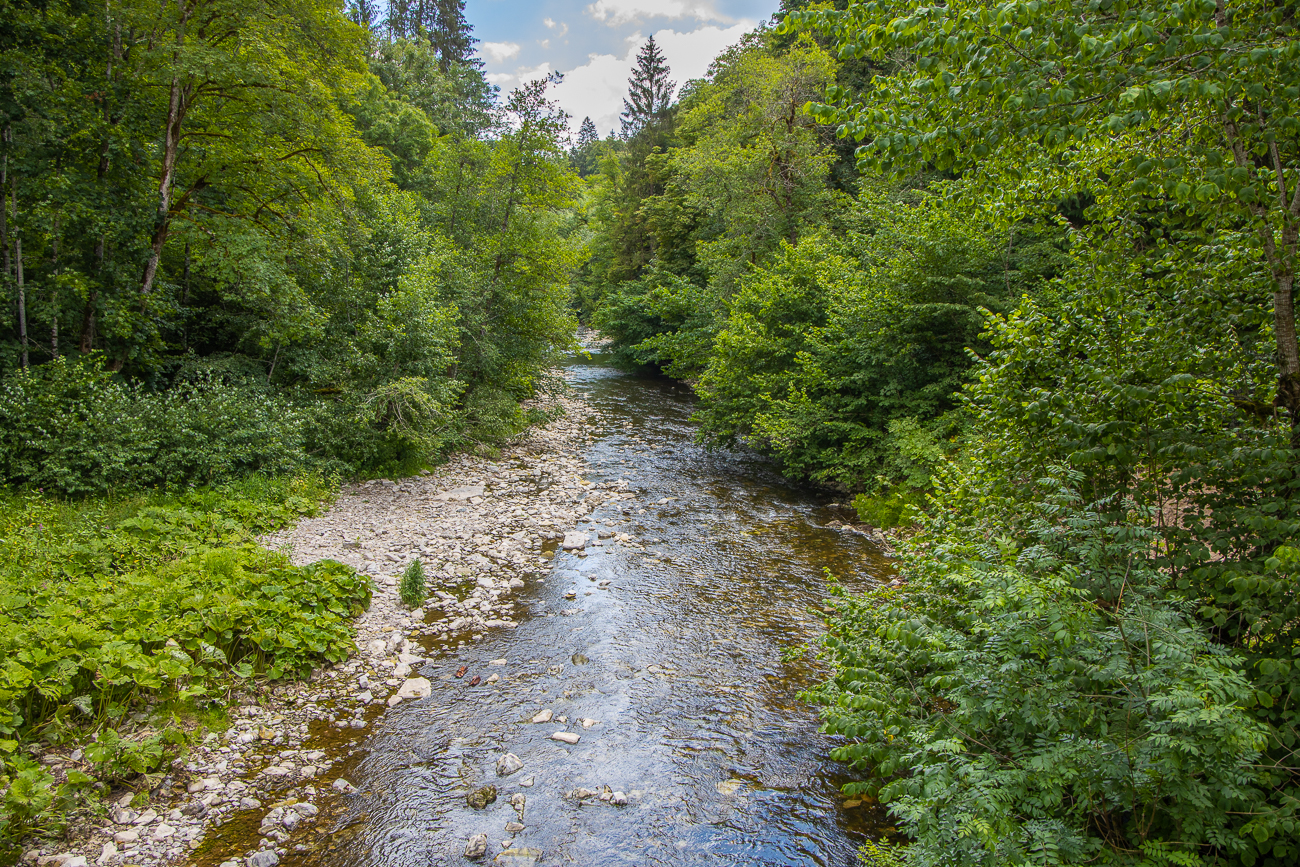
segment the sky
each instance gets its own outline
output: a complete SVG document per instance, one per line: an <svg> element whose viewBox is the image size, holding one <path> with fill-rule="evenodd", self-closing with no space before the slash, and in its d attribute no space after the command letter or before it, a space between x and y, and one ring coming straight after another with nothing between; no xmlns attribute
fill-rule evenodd
<svg viewBox="0 0 1300 867"><path fill-rule="evenodd" d="M552 91L552 97L573 116L570 127L575 134L584 116L591 116L602 138L619 127L619 116L636 53L649 35L656 36L678 86L705 73L712 58L776 11L780 0L545 0L466 0L465 15L480 42L478 48L488 79L506 93L521 83L558 71L564 73L564 81Z"/></svg>

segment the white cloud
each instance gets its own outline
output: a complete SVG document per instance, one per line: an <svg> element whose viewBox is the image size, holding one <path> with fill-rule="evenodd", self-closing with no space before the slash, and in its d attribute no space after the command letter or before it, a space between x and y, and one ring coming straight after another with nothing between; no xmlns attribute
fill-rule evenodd
<svg viewBox="0 0 1300 867"><path fill-rule="evenodd" d="M519 54L521 47L518 43L506 42L486 42L482 44L484 52L493 60L499 63L515 57Z"/></svg>
<svg viewBox="0 0 1300 867"><path fill-rule="evenodd" d="M551 63L544 62L538 66L534 67L521 67L510 73L491 73L484 76L488 81L500 87L505 95L523 83L546 77L552 70Z"/></svg>
<svg viewBox="0 0 1300 867"><path fill-rule="evenodd" d="M574 117L570 126L575 132L584 116L591 116L602 138L620 127L619 116L627 89L627 80L635 63L635 56L644 40L639 34L628 38L628 51L622 59L611 54L591 54L586 64L566 73L563 81L553 92L555 100ZM666 30L654 34L668 62L672 79L683 85L689 79L702 77L715 56L725 48L735 43L754 26L754 22L744 21L726 28L711 25L682 33Z"/></svg>
<svg viewBox="0 0 1300 867"><path fill-rule="evenodd" d="M717 12L707 3L692 2L688 0L597 0L586 8L586 12L597 20L615 26L652 17L664 17L672 19L694 18L700 21L730 23L735 20Z"/></svg>

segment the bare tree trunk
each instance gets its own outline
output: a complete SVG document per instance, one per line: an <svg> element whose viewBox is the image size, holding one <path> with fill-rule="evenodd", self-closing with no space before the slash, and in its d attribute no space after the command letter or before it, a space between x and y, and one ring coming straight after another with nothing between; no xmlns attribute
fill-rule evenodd
<svg viewBox="0 0 1300 867"><path fill-rule="evenodd" d="M1297 341L1293 293L1295 278L1293 273L1278 277L1274 293L1275 335L1278 351L1279 376L1277 404L1286 409L1290 417L1292 449L1300 450L1300 345Z"/></svg>
<svg viewBox="0 0 1300 867"><path fill-rule="evenodd" d="M179 78L174 76L170 86L167 124L164 136L162 169L158 190L158 202L155 227L149 258L146 265L139 294L146 297L151 293L165 243L169 232L171 196L179 147L182 116L181 86Z"/></svg>
<svg viewBox="0 0 1300 867"><path fill-rule="evenodd" d="M21 351L21 366L26 370L29 366L28 341L23 263L21 243L21 238L15 237L17 276L19 332Z"/></svg>
<svg viewBox="0 0 1300 867"><path fill-rule="evenodd" d="M59 253L59 221L57 216L54 223L54 236L52 242L52 273L53 277L50 295L51 299L51 357L55 359L59 357L58 339L59 319L58 265Z"/></svg>

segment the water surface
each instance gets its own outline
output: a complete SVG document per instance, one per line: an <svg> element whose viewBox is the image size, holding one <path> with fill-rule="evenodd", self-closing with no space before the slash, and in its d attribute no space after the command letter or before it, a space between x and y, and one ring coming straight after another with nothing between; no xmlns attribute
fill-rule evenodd
<svg viewBox="0 0 1300 867"><path fill-rule="evenodd" d="M310 863L342 867L461 865L467 837L487 833L489 861L508 846L520 854L504 863L547 865L846 865L883 819L869 804L847 808L837 787L848 779L843 767L827 758L835 741L818 733L816 711L796 696L825 675L814 660L796 651L819 634L829 568L849 589L862 589L889 567L866 537L826 525L847 515L812 492L788 484L756 455L706 450L694 442L693 399L681 384L623 373L597 356L572 361L571 384L588 401L598 438L586 456L592 483L626 481L637 499L599 506L578 529L631 534L645 551L611 543L576 554L557 552L551 573L518 593L515 630L491 632L478 642L439 648L420 672L435 684L432 699L400 705L379 719L347 775L361 789ZM481 812L466 805L467 791L490 782L501 790L496 802ZM463 665L484 677L498 672L501 683L473 688L446 675ZM528 723L543 708L570 719L596 719L594 726ZM572 796L579 789L627 794L627 807ZM507 751L522 759L524 770L501 779L493 765ZM523 831L509 835L504 826L519 818L509 799L524 793ZM573 747L548 738L563 728L582 735Z"/></svg>

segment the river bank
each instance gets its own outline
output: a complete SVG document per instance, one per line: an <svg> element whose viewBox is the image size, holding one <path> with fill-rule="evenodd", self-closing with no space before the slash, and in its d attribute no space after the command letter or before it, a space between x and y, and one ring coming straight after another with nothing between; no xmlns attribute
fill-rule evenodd
<svg viewBox="0 0 1300 867"><path fill-rule="evenodd" d="M694 440L693 397L680 383L628 374L598 356L575 358L565 371L573 390L557 400L563 416L529 432L493 459L461 455L427 476L347 487L328 511L262 540L298 564L334 558L370 575L377 589L369 610L356 621L356 655L303 681L238 696L227 732L211 735L174 765L148 805L123 801L70 846L27 852L38 864L214 867L430 867L486 857L497 864L610 863L715 864L838 865L851 863L861 842L890 833L887 818L870 801L840 794L846 771L828 757L836 741L818 733L817 712L797 696L826 675L811 648L821 633L825 599L839 586L852 592L887 579L889 560L846 505L786 482L758 455L706 450ZM397 599L397 576L417 556L425 566L431 596L422 610L408 612Z"/></svg>
<svg viewBox="0 0 1300 867"><path fill-rule="evenodd" d="M376 588L369 609L355 621L357 655L340 665L317 670L309 681L283 684L236 696L227 732L210 735L172 768L146 806L131 791L119 794L102 824L84 828L70 843L28 845L22 860L41 865L127 864L152 867L197 857L200 862L267 867L289 854L280 844L294 828L314 821L324 800L352 790L339 769L384 708L429 692L410 672L427 658L422 642L462 643L514 626L511 595L548 566L553 546L596 502L631 496L619 490L598 490L581 480L580 450L589 440L584 403L570 396L556 396L548 410L560 413L552 423L528 431L492 459L462 454L432 472L398 482L378 480L345 487L327 512L263 539L265 546L286 551L296 566L327 558L343 562L370 576ZM397 577L416 556L423 560L430 594L424 608L409 612L397 597ZM245 830L237 841L216 835L231 823ZM80 755L74 751L67 764L75 766Z"/></svg>

